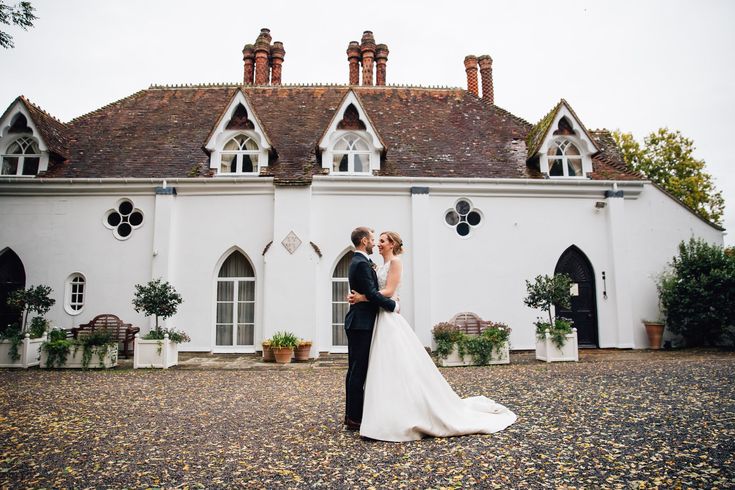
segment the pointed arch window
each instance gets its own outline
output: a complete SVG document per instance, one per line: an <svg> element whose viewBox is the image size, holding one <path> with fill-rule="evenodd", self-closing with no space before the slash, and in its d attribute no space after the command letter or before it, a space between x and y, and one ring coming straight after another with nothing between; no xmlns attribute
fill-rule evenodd
<svg viewBox="0 0 735 490"><path fill-rule="evenodd" d="M333 157L333 172L357 174L366 174L370 173L370 157L372 150L365 140L355 133L349 132L337 140L333 147L332 153Z"/></svg>
<svg viewBox="0 0 735 490"><path fill-rule="evenodd" d="M554 140L547 152L549 169L549 176L554 177L584 177L581 153L579 149L573 142L565 138Z"/></svg>
<svg viewBox="0 0 735 490"><path fill-rule="evenodd" d="M27 136L23 136L10 143L6 151L2 156L2 167L1 174L12 176L33 176L38 173L41 155L38 145L35 139Z"/></svg>
<svg viewBox="0 0 735 490"><path fill-rule="evenodd" d="M260 153L260 148L254 139L246 134L238 134L232 138L225 144L221 153L221 157L220 174L248 174L257 173L258 169L258 157Z"/></svg>
<svg viewBox="0 0 735 490"><path fill-rule="evenodd" d="M347 346L347 338L344 329L344 321L349 305L346 300L349 289L348 274L349 268L354 252L348 251L340 260L336 266L332 278L332 346Z"/></svg>
<svg viewBox="0 0 735 490"><path fill-rule="evenodd" d="M219 269L216 287L216 324L215 343L218 348L235 348L254 345L255 277L254 270L245 256L238 251L234 251L225 261Z"/></svg>

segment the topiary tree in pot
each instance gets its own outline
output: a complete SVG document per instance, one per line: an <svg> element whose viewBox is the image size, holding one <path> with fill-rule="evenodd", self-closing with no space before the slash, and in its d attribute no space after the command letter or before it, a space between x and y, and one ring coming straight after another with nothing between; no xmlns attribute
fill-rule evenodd
<svg viewBox="0 0 735 490"><path fill-rule="evenodd" d="M572 339L576 339L576 329L572 328L573 320L561 317L556 317L552 312L552 306L557 305L564 308L571 308L571 296L570 289L572 281L568 275L561 273L553 276L543 275L537 276L532 283L526 279L526 285L528 296L523 300L527 306L540 309L548 313L548 321L540 317L534 323L536 327L537 349L537 358L549 362L557 360L578 360L578 354L575 340L571 347L565 349L570 334L574 334ZM547 341L547 332L552 345Z"/></svg>

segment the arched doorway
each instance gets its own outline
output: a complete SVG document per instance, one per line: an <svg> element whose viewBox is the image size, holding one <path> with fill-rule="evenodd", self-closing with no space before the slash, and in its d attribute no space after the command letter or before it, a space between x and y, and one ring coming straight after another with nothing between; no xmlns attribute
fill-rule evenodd
<svg viewBox="0 0 735 490"><path fill-rule="evenodd" d="M10 293L16 290L25 288L26 278L25 271L22 262L15 252L9 248L5 248L0 253L0 332L4 331L9 324L20 322L20 312L11 308L7 304L7 300Z"/></svg>
<svg viewBox="0 0 735 490"><path fill-rule="evenodd" d="M216 309L215 346L217 350L226 350L237 351L246 350L254 345L255 291L255 276L253 268L245 255L238 251L233 251L227 258L219 269L216 285Z"/></svg>
<svg viewBox="0 0 735 490"><path fill-rule="evenodd" d="M595 277L591 263L583 252L577 247L573 245L564 251L556 265L555 273L565 273L571 277L573 284L576 284L576 293L572 297L570 309L555 307L557 316L561 316L572 319L577 330L579 347L598 347L598 330L596 308L596 300Z"/></svg>
<svg viewBox="0 0 735 490"><path fill-rule="evenodd" d="M332 276L332 296L331 300L332 322L332 347L347 347L347 338L344 329L344 319L349 307L346 298L349 291L348 274L349 268L354 252L348 251L340 260L336 266Z"/></svg>

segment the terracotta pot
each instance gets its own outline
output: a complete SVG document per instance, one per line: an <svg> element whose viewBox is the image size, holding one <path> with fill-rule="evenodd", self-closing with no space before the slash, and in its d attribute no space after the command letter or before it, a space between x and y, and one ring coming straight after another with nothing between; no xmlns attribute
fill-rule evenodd
<svg viewBox="0 0 735 490"><path fill-rule="evenodd" d="M270 345L264 344L262 345L263 349L262 353L264 362L275 362L275 357L271 348Z"/></svg>
<svg viewBox="0 0 735 490"><path fill-rule="evenodd" d="M297 361L308 361L312 343L302 344L297 347L294 352L296 362Z"/></svg>
<svg viewBox="0 0 735 490"><path fill-rule="evenodd" d="M659 350L661 346L664 328L664 324L660 322L652 322L644 321L644 323L649 341L649 345L650 349L655 350Z"/></svg>
<svg viewBox="0 0 735 490"><path fill-rule="evenodd" d="M281 364L285 364L290 363L293 356L294 350L293 348L273 348L272 351L275 357L275 362Z"/></svg>

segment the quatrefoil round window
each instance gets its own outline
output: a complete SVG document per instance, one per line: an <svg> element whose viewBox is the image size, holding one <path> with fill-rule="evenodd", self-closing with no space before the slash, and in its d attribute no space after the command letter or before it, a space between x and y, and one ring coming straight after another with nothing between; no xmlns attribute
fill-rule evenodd
<svg viewBox="0 0 735 490"><path fill-rule="evenodd" d="M104 225L113 232L113 236L121 241L131 237L132 231L143 225L143 212L134 206L133 202L128 199L122 199L117 204L116 208L108 210L105 214L103 221Z"/></svg>
<svg viewBox="0 0 735 490"><path fill-rule="evenodd" d="M480 211L474 208L469 200L465 199L461 199L456 202L454 207L445 212L445 221L448 226L453 227L458 234L463 237L468 236L475 227L479 226L482 220L482 215Z"/></svg>

